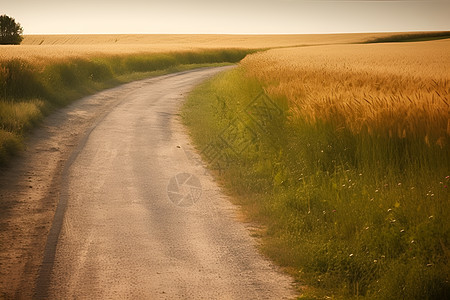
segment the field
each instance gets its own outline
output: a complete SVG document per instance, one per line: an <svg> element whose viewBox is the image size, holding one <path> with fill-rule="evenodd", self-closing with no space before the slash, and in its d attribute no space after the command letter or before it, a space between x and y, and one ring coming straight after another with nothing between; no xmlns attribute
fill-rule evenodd
<svg viewBox="0 0 450 300"><path fill-rule="evenodd" d="M363 42L369 39L388 37L388 34L379 33L374 34L306 35L123 35L39 35L25 36L21 45L2 45L0 53L0 147L0 165L6 164L11 156L19 152L24 146L23 142L24 134L52 110L90 93L122 83L151 76L193 68L238 62L248 54L266 48L335 43Z"/></svg>
<svg viewBox="0 0 450 300"><path fill-rule="evenodd" d="M391 36L385 33L375 33L373 34L347 34L325 35L35 35L25 36L21 46L2 46L0 54L0 60L5 59L19 58L27 61L37 59L52 60L71 57L86 57L110 55L126 55L140 53L165 53L175 51L193 51L209 49L227 49L231 48L248 49L261 49L305 45L348 43L363 42L370 39Z"/></svg>
<svg viewBox="0 0 450 300"><path fill-rule="evenodd" d="M446 299L449 295L449 253L450 232L448 192L450 156L449 146L450 130L449 107L450 83L450 43L449 39L425 42L381 44L332 45L276 49L247 56L237 69L216 78L195 90L184 107L184 118L198 147L223 184L238 199L250 221L257 221L266 229L254 234L262 237L262 247L265 253L289 270L299 281L304 297L345 299L363 297L370 299Z"/></svg>
<svg viewBox="0 0 450 300"><path fill-rule="evenodd" d="M305 119L311 124L319 122L331 123L337 128L345 128L350 130L352 134L368 134L372 136L388 136L392 138L412 138L427 139L429 143L444 148L448 146L450 131L450 125L448 117L450 82L450 72L448 68L450 61L450 39L441 41L422 43L393 44L341 45L288 49L277 49L253 55L241 63L248 74L263 83L265 89L270 96L276 98L286 96L289 101L291 117Z"/></svg>
<svg viewBox="0 0 450 300"><path fill-rule="evenodd" d="M237 68L202 85L191 94L184 108L183 117L199 150L226 189L235 196L249 220L261 226L253 235L261 238L261 248L270 257L286 268L298 281L304 298L444 299L449 297L449 191L449 149L450 39L407 43L411 40L442 38L438 36L376 34L345 34L339 35L283 35L275 36L217 35L78 35L26 36L21 46L0 46L0 165L5 164L23 148L25 135L50 112L85 95L132 80L204 66L215 66L241 62ZM377 44L365 44L369 40Z"/></svg>
<svg viewBox="0 0 450 300"><path fill-rule="evenodd" d="M246 55L262 45L294 45L300 40L298 36L276 37L272 36L248 37L243 36L155 35L51 35L42 36L25 36L23 45L1 45L0 57L0 166L5 164L24 147L24 136L29 129L37 125L42 118L51 111L85 95L126 82L152 76L189 69L207 66L214 66L238 62ZM348 36L337 37L338 41L350 38ZM349 39L357 39L362 36L355 36Z"/></svg>

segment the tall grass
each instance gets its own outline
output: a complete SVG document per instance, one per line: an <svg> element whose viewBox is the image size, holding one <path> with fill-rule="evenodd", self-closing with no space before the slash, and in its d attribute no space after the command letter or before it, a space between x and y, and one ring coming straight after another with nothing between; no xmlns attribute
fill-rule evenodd
<svg viewBox="0 0 450 300"><path fill-rule="evenodd" d="M290 270L305 288L303 295L320 298L333 297L339 299L365 297L371 299L445 299L449 297L449 247L450 237L449 176L448 113L449 83L448 79L446 45L441 42L406 45L396 49L394 45L373 45L333 46L310 49L284 49L255 54L246 58L239 69L218 77L193 92L184 108L184 119L210 167L217 169L226 187L235 194L251 219L266 225L263 248L268 255ZM252 114L252 104L264 90L278 108ZM223 136L231 126L235 137L223 145ZM212 144L220 154L211 159L210 150ZM408 48L414 52L403 52Z"/></svg>
<svg viewBox="0 0 450 300"><path fill-rule="evenodd" d="M194 51L125 55L95 56L88 58L78 58L74 57L36 60L8 59L0 61L0 128L1 132L0 145L0 163L6 163L10 156L22 148L23 134L40 120L48 112L53 108L63 106L76 99L104 88L110 87L128 81L169 72L214 64L239 62L247 54L253 50L231 49L217 49L215 50L198 50Z"/></svg>

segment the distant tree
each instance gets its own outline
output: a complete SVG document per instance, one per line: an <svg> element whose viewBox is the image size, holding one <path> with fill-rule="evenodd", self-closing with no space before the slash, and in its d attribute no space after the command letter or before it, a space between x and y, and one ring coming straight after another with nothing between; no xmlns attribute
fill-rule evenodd
<svg viewBox="0 0 450 300"><path fill-rule="evenodd" d="M0 44L16 44L16 45L20 44L23 39L22 35L23 31L23 29L20 24L21 23L16 23L15 19L10 17L6 15L1 15L0 18Z"/></svg>

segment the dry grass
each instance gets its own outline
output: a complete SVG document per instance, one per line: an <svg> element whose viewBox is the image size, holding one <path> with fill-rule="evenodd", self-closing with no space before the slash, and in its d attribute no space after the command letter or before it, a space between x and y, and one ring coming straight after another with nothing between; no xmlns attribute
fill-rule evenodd
<svg viewBox="0 0 450 300"><path fill-rule="evenodd" d="M417 135L425 139L430 143L447 144L450 133L449 106L450 84L450 39L441 41L393 44L337 45L315 47L276 49L253 55L245 59L242 63L250 76L258 78L263 84L270 95L287 97L291 104L291 110L294 116L301 116L313 124L318 120L330 121L338 127L350 128L355 135L366 129L369 133L403 137Z"/></svg>
<svg viewBox="0 0 450 300"><path fill-rule="evenodd" d="M39 121L42 117L42 112L41 112L44 107L44 101L34 99L24 102L0 102L1 117L0 129L16 133L20 133L32 126L34 122Z"/></svg>

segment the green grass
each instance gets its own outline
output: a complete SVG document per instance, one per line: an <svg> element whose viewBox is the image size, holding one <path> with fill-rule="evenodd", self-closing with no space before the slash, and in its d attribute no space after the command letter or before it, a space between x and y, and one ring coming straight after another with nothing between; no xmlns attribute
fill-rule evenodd
<svg viewBox="0 0 450 300"><path fill-rule="evenodd" d="M206 82L192 92L183 108L183 118L199 150L224 187L233 194L250 220L264 225L262 250L270 257L288 270L298 281L304 297L344 299L360 298L375 299L446 299L450 296L449 275L449 197L448 186L450 182L448 171L450 154L448 148L426 145L423 139L391 139L363 134L354 135L349 130L333 128L333 124L321 123L313 124L289 117L286 99L261 100L262 87L257 81L247 77L240 67Z"/></svg>
<svg viewBox="0 0 450 300"><path fill-rule="evenodd" d="M94 57L87 59L75 58L45 62L43 66L16 59L0 61L0 166L5 165L13 155L18 154L23 147L24 136L32 127L36 126L43 117L56 108L64 106L86 95L127 82L154 76L208 66L220 66L237 62L254 50L228 49L222 50L201 50L189 52L172 52L166 53L105 56Z"/></svg>

